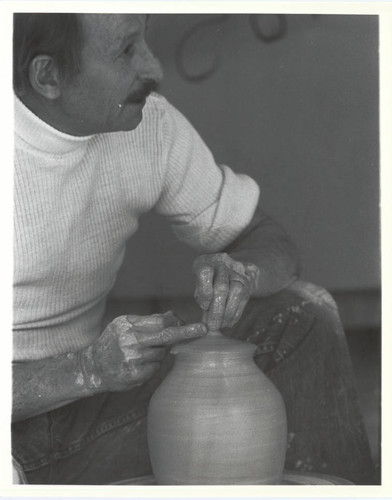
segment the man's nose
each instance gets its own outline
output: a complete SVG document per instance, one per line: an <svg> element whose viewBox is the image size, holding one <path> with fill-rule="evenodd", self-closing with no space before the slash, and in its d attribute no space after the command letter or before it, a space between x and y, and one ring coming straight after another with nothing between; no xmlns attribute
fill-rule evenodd
<svg viewBox="0 0 392 500"><path fill-rule="evenodd" d="M161 65L159 61L153 54L151 50L148 46L144 40L141 44L139 52L139 78L143 80L152 80L158 82L162 80L163 76L163 71Z"/></svg>

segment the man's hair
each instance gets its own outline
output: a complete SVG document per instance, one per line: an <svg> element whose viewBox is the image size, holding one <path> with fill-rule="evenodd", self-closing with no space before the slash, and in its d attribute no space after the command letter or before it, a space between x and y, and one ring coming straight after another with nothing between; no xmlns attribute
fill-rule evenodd
<svg viewBox="0 0 392 500"><path fill-rule="evenodd" d="M13 51L13 82L15 92L22 93L30 86L29 73L29 67L32 60L38 55L50 55L58 66L62 78L67 81L80 71L80 58L83 41L83 32L80 19L77 14L53 13L14 13Z"/></svg>

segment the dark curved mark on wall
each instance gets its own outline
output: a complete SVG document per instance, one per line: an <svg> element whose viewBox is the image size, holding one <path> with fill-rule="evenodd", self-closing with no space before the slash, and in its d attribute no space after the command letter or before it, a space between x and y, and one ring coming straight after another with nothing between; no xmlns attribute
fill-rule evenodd
<svg viewBox="0 0 392 500"><path fill-rule="evenodd" d="M212 59L205 70L192 72L185 63L186 59L185 53L188 45L193 38L206 28L215 27L218 32L220 28L216 26L227 21L231 14L221 14L219 15L209 16L199 21L188 29L181 38L176 48L175 57L175 61L178 72L183 79L190 82L199 82L207 79L213 75L219 68L221 61L219 54L217 54L217 47L212 47L210 53L206 54ZM272 43L283 39L287 33L288 27L287 16L282 14L250 14L248 17L251 29L255 36L264 43ZM314 21L319 15L311 15Z"/></svg>
<svg viewBox="0 0 392 500"><path fill-rule="evenodd" d="M191 38L193 37L203 28L216 25L226 21L230 15L228 14L216 15L212 18L205 19L198 22L187 31L180 40L176 50L175 59L178 72L185 80L193 82L198 82L209 78L218 68L221 60L217 54L214 55L210 67L203 71L202 72L194 73L189 72L186 68L184 62L185 59L184 54L186 47Z"/></svg>
<svg viewBox="0 0 392 500"><path fill-rule="evenodd" d="M249 22L252 30L256 37L265 43L271 43L279 40L283 38L287 32L287 26L286 15L281 15L270 14L266 15L249 15Z"/></svg>

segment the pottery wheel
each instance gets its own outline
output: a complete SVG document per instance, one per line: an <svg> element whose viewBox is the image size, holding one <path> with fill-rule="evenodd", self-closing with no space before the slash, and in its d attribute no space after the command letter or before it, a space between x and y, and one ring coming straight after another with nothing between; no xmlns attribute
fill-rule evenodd
<svg viewBox="0 0 392 500"><path fill-rule="evenodd" d="M283 478L282 485L347 485L354 484L340 477L330 475L313 473L308 473L285 471L283 474ZM121 481L113 484L118 485L156 485L155 478L151 475L147 476L144 476L130 480Z"/></svg>

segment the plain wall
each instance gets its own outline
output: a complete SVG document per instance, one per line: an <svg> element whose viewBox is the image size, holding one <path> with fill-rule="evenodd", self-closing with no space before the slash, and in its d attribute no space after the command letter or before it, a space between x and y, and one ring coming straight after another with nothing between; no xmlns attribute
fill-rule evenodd
<svg viewBox="0 0 392 500"><path fill-rule="evenodd" d="M284 226L298 246L303 268L302 277L332 290L370 289L380 287L379 252L379 164L378 95L378 21L376 16L286 15L287 31L283 38L272 43L265 43L256 37L250 26L248 15L231 15L222 20L216 15L172 15L156 15L151 18L148 36L151 46L163 65L166 76L159 90L190 120L209 146L218 161L255 178L261 187L261 202L265 210ZM113 293L117 297L175 296L193 294L192 261L196 253L176 241L166 221L153 215L142 216L139 233L130 241L126 258ZM198 82L187 81L179 74L176 56L181 39L193 25L205 20L215 20L195 31L183 48L183 66L192 74L208 69L216 56L220 62L209 79ZM275 27L276 17L257 16L258 25L265 30Z"/></svg>

